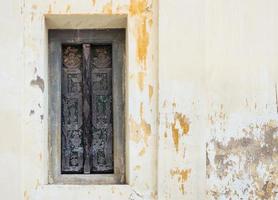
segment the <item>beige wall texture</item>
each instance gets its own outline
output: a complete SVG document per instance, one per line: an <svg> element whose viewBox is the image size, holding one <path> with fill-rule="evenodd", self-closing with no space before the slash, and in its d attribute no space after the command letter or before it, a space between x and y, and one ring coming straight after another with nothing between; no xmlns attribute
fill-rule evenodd
<svg viewBox="0 0 278 200"><path fill-rule="evenodd" d="M127 200L156 199L160 200L245 199L278 199L278 31L278 1L272 0L135 0L14 0L7 1L0 0L0 61L0 85L1 89L0 108L1 131L0 136L0 199L11 200L55 200L74 199ZM52 28L74 28L78 29L111 28L126 28L126 58L125 63L126 93L126 165L127 185L68 185L48 184L48 74L47 29Z"/></svg>

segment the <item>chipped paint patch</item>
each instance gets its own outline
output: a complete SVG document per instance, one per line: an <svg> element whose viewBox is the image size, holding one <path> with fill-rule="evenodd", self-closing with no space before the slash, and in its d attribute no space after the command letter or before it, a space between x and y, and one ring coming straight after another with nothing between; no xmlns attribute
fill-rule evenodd
<svg viewBox="0 0 278 200"><path fill-rule="evenodd" d="M170 173L172 177L176 176L178 177L179 189L182 193L183 194L185 194L185 184L191 172L191 169L183 169L175 168L170 171Z"/></svg>
<svg viewBox="0 0 278 200"><path fill-rule="evenodd" d="M44 92L44 88L45 88L44 84L44 80L39 76L37 75L36 79L31 80L30 85L33 86L37 86L42 90L40 91Z"/></svg>
<svg viewBox="0 0 278 200"><path fill-rule="evenodd" d="M278 121L274 120L269 120L264 122L260 122L252 123L241 129L239 129L237 135L241 135L238 138L230 137L229 141L222 141L221 139L214 137L207 143L207 172L206 170L209 186L207 193L207 198L224 199L275 199L277 198L278 184Z"/></svg>

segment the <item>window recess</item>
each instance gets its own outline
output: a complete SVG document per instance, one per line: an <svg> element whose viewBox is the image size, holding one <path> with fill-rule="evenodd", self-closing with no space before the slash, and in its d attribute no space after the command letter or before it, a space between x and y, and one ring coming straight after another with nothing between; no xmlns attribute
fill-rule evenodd
<svg viewBox="0 0 278 200"><path fill-rule="evenodd" d="M124 72L123 68L124 48L124 29L115 29L113 30L49 30L49 125L50 141L49 145L50 153L50 165L49 183L82 184L112 184L125 182L124 127Z"/></svg>

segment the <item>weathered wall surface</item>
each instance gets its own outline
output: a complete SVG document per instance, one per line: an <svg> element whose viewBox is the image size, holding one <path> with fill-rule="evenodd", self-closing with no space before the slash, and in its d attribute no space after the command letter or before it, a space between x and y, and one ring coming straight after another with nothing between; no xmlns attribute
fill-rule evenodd
<svg viewBox="0 0 278 200"><path fill-rule="evenodd" d="M60 0L14 0L0 2L1 15L0 20L1 29L0 36L1 49L0 82L2 93L0 119L1 124L0 145L0 187L1 199L47 200L64 199L169 199L278 199L278 183L278 91L277 87L278 73L278 13L278 3L274 0L233 0L179 0L175 1L165 0L93 0L72 1ZM126 83L126 110L127 185L48 185L48 139L48 101L47 28L55 27L66 28L96 28L94 13L109 16L120 14L127 16ZM112 27L106 23L105 28ZM58 20L57 15L63 15Z"/></svg>
<svg viewBox="0 0 278 200"><path fill-rule="evenodd" d="M160 122L159 131L158 195L160 199L277 199L278 181L278 163L277 94L278 62L277 32L278 16L276 11L278 7L277 1L245 0L225 1L193 0L172 2L168 1L160 1L159 6L159 115Z"/></svg>
<svg viewBox="0 0 278 200"><path fill-rule="evenodd" d="M21 124L22 120L22 101L21 103L23 87L22 89L23 73L23 68L21 60L22 46L22 32L23 28L20 10L21 2L17 0L11 0L13 1L0 2L0 23L1 27L0 36L0 42L1 46L0 51L0 58L1 62L0 67L0 89L1 93L0 108L0 126L1 124L0 136L0 189L1 199L20 199L21 173L21 153L20 149L22 128Z"/></svg>
<svg viewBox="0 0 278 200"><path fill-rule="evenodd" d="M207 4L206 33L206 61L208 109L209 133L206 141L207 157L207 199L277 199L278 181L278 129L277 90L276 86L278 79L278 64L277 60L278 48L277 28L278 22L278 16L276 11L278 7L277 1L234 1L219 1Z"/></svg>

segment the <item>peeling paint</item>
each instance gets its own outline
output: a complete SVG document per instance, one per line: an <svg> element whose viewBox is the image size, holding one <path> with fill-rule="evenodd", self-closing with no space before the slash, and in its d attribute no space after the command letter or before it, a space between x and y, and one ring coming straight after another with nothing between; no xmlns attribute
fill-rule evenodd
<svg viewBox="0 0 278 200"><path fill-rule="evenodd" d="M191 172L191 169L183 169L175 168L170 171L170 173L172 177L177 176L178 178L179 186L179 190L183 193L181 194L185 194L185 184Z"/></svg>
<svg viewBox="0 0 278 200"><path fill-rule="evenodd" d="M276 199L278 187L278 121L270 120L268 122L261 124L255 124L253 123L242 129L240 134L242 137L236 139L232 137L226 144L214 138L207 143L207 177L208 181L214 183L210 185L208 192L208 197L219 198L227 198L238 199L242 198L255 199ZM235 185L241 186L236 188Z"/></svg>
<svg viewBox="0 0 278 200"><path fill-rule="evenodd" d="M44 86L45 88L44 83L44 81L41 77L37 75L36 79L31 80L30 85L33 86L37 86L42 90L40 91L44 92Z"/></svg>

